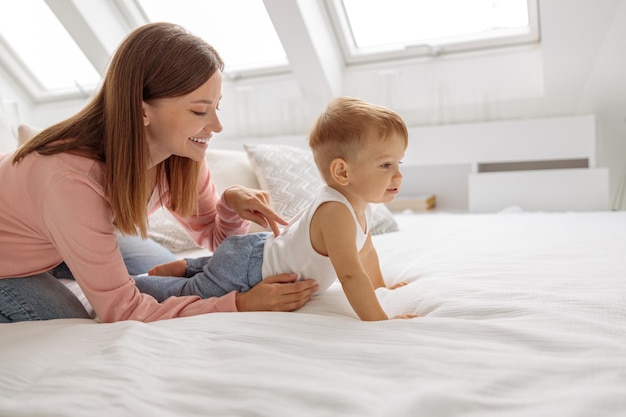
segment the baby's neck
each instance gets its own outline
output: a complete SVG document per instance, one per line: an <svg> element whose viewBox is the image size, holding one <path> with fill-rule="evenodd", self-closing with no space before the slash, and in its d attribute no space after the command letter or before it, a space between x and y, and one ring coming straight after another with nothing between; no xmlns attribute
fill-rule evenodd
<svg viewBox="0 0 626 417"><path fill-rule="evenodd" d="M358 219L360 220L365 218L365 213L369 203L350 192L346 187L337 186L333 185L327 185L334 189L343 195L348 201L352 207Z"/></svg>

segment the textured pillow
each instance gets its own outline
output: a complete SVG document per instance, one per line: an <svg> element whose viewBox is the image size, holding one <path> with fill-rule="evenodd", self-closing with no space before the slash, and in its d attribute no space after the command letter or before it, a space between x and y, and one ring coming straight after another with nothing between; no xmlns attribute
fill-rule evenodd
<svg viewBox="0 0 626 417"><path fill-rule="evenodd" d="M190 237L182 226L170 213L167 209L163 208L156 211L149 216L149 222L148 237L152 239L174 253L197 248L199 247Z"/></svg>
<svg viewBox="0 0 626 417"><path fill-rule="evenodd" d="M252 164L261 188L269 191L273 209L286 219L290 219L308 205L316 191L324 184L315 164L312 153L308 149L285 145L253 144L245 144L244 148ZM377 234L398 231L398 226L389 209L383 204L373 204L372 234Z"/></svg>

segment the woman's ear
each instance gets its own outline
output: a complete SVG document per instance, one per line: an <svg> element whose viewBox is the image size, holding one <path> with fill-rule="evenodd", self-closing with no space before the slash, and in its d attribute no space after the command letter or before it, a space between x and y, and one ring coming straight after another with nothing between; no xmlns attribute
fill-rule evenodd
<svg viewBox="0 0 626 417"><path fill-rule="evenodd" d="M147 103L144 101L143 100L142 105L143 121L144 127L147 127L150 123L149 115L149 111Z"/></svg>
<svg viewBox="0 0 626 417"><path fill-rule="evenodd" d="M336 158L330 162L330 173L333 180L338 184L344 186L349 184L349 168L348 164L344 159L340 158Z"/></svg>

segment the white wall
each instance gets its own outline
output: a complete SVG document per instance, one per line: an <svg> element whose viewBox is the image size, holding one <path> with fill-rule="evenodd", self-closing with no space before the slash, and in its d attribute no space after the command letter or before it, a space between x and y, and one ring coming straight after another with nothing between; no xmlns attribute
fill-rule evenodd
<svg viewBox="0 0 626 417"><path fill-rule="evenodd" d="M598 161L604 166L609 167L611 178L611 196L614 196L621 181L626 181L626 2L621 0L615 9L612 18L606 26L606 32L602 42L597 49L597 53L591 72L585 83L577 108L580 112L593 112L596 116L599 140L597 152ZM626 199L622 204L622 209L626 209Z"/></svg>
<svg viewBox="0 0 626 417"><path fill-rule="evenodd" d="M305 31L297 34L305 38L300 49L291 39L287 53L297 65L292 74L247 80L226 80L223 89L224 96L221 115L225 128L219 140L256 136L305 134L314 118L323 107L318 97L312 97L312 87L335 94L349 94L392 107L402 115L411 127L578 114L596 114L598 145L596 166L610 168L610 195L615 194L626 158L626 0L540 0L541 45L537 47L520 47L511 49L505 54L481 53L439 57L398 63L348 67L337 81L337 61L324 65L324 60L331 62L332 52L325 50L323 58L310 53L323 43L329 28L319 23L319 15L309 12L299 16L310 30L320 30L307 38ZM33 105L18 92L14 94L11 82L0 72L1 98L20 101L20 115L25 122L39 126L45 126L71 114L84 104L84 100L62 103ZM299 8L287 10L274 0L265 0L271 17L281 27L280 36L289 36L289 19L303 9L304 1L296 2ZM315 58L319 66L309 65ZM307 19L307 15L315 15L315 19Z"/></svg>

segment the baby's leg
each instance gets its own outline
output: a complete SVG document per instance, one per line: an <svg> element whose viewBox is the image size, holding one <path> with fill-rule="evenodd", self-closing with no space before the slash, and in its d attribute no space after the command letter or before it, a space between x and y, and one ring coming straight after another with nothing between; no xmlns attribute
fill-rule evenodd
<svg viewBox="0 0 626 417"><path fill-rule="evenodd" d="M211 257L186 259L187 266L186 271L187 280L169 276L139 276L135 277L136 284L140 291L151 295L161 302L171 296L177 296L198 295L205 298L222 296L232 291L243 292L247 291L262 280L261 270L262 266L263 247L268 233L257 233L238 236L232 236L224 240L216 250Z"/></svg>
<svg viewBox="0 0 626 417"><path fill-rule="evenodd" d="M198 261L194 259L187 259L187 272L200 271L185 281L186 291L206 297L224 295L232 291L246 292L262 280L263 247L268 233L263 232L237 236L232 236L223 241L210 258L206 262Z"/></svg>

